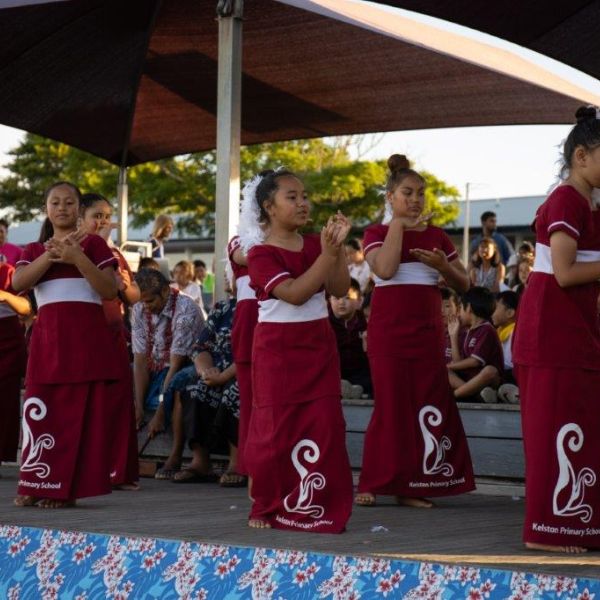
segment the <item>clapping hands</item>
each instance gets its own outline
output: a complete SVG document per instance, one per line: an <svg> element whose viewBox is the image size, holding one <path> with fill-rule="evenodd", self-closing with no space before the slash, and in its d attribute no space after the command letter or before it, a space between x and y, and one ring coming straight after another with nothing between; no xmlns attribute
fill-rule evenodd
<svg viewBox="0 0 600 600"><path fill-rule="evenodd" d="M342 248L345 240L351 228L351 221L339 211L336 214L330 217L321 232L321 241L322 251L332 256L337 256Z"/></svg>
<svg viewBox="0 0 600 600"><path fill-rule="evenodd" d="M60 240L53 238L49 239L44 245L50 257L51 262L56 263L75 264L79 257L84 253L79 243L86 237L87 233L83 230L79 229Z"/></svg>

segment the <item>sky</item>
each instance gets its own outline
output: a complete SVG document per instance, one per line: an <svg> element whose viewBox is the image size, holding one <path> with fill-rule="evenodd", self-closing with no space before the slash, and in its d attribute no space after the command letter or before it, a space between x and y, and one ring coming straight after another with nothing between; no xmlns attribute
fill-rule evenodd
<svg viewBox="0 0 600 600"><path fill-rule="evenodd" d="M386 158L393 153L406 154L416 168L429 171L455 187L464 195L465 185L470 183L470 199L511 197L533 195L544 195L555 182L559 169L560 148L570 129L569 125L538 126L501 126L445 129L397 132L367 136L363 143L363 147L373 146L361 158L370 159ZM455 25L406 11L389 8L427 23L511 50L590 89L600 90L600 83L593 79L557 62L504 41ZM0 125L0 169L9 160L5 152L17 145L24 133Z"/></svg>

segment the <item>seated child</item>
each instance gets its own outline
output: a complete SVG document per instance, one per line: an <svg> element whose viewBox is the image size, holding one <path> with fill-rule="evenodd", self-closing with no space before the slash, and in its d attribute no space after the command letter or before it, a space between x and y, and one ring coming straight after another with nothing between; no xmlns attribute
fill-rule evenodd
<svg viewBox="0 0 600 600"><path fill-rule="evenodd" d="M365 259L362 244L357 238L350 238L345 243L345 251L349 269L350 275L353 278L360 284L361 292L366 293L371 277L371 273L369 265Z"/></svg>
<svg viewBox="0 0 600 600"><path fill-rule="evenodd" d="M474 286L463 295L459 317L449 318L448 326L452 347L452 361L447 365L450 384L456 399L474 400L486 386L496 390L502 381L503 361L502 347L496 331L490 320L495 309L494 295L486 288ZM460 323L467 328L463 336L460 336ZM485 402L493 400L484 398Z"/></svg>
<svg viewBox="0 0 600 600"><path fill-rule="evenodd" d="M360 398L363 392L371 396L372 386L368 358L363 348L362 333L366 332L367 322L361 309L362 301L362 295L360 285L357 280L351 278L351 284L346 296L339 298L331 296L329 301L330 305L330 321L336 336L339 355L342 380L350 383L354 389L347 389L348 385L343 386L343 397ZM361 390L354 386L360 386Z"/></svg>
<svg viewBox="0 0 600 600"><path fill-rule="evenodd" d="M445 329L445 353L446 363L452 362L452 350L450 336L447 329L449 318L457 317L460 303L457 293L453 289L446 287L441 287L440 291L442 299L442 316Z"/></svg>
<svg viewBox="0 0 600 600"><path fill-rule="evenodd" d="M492 316L493 324L496 326L499 338L502 345L504 358L504 371L503 382L498 391L498 397L502 400L511 403L518 403L519 399L518 390L513 372L512 353L511 349L513 332L516 324L516 313L519 299L519 295L513 291L505 291L497 295L496 308Z"/></svg>

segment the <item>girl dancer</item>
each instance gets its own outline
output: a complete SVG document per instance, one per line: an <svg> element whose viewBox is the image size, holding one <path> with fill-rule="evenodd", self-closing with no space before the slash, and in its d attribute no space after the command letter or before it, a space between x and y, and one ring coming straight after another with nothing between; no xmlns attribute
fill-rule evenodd
<svg viewBox="0 0 600 600"><path fill-rule="evenodd" d="M78 189L70 183L60 182L50 186L45 195L48 234L52 229L52 238L27 245L13 279L13 287L17 292L34 288L39 311L31 339L23 411L23 444L18 495L14 502L19 506L39 505L50 508L72 506L77 498L111 493L110 458L111 433L110 411L107 407L107 382L118 378L120 371L102 308L102 299L114 299L118 293L114 272L116 261L104 240L100 236L80 234L76 231L81 197Z"/></svg>
<svg viewBox="0 0 600 600"><path fill-rule="evenodd" d="M250 278L248 274L247 258L241 247L241 241L239 236L235 236L228 244L228 254L235 279L237 301L231 337L232 346L236 369L236 374L239 390L239 421L238 440L237 473L248 476L244 452L252 407L252 381L251 368L252 346L254 331L258 318L258 304L255 293L250 284Z"/></svg>
<svg viewBox="0 0 600 600"><path fill-rule="evenodd" d="M577 110L577 122L564 143L563 159L568 176L562 185L556 188L538 210L535 217L536 253L534 267L519 304L517 323L514 335L513 356L520 391L526 470L526 513L523 538L528 548L576 553L600 546L600 412L597 405L600 392L600 335L598 325L597 300L600 289L600 232L594 227L591 198L593 187L600 187L600 124L598 108L588 107Z"/></svg>
<svg viewBox="0 0 600 600"><path fill-rule="evenodd" d="M356 504L374 506L377 494L395 495L399 504L430 508L433 504L420 496L437 496L462 493L474 489L471 460L461 421L448 382L444 353L444 334L438 281L441 275L449 286L463 292L469 287L467 275L450 240L441 229L427 225L428 216L423 215L425 182L421 176L410 168L406 156L394 155L387 160L390 171L386 187L386 223L367 227L364 238L365 253L375 279L368 330L368 352L374 389L375 407L366 433L362 468Z"/></svg>
<svg viewBox="0 0 600 600"><path fill-rule="evenodd" d="M309 206L302 182L288 170L264 171L245 186L240 233L243 248L247 253L250 278L259 302L259 317L254 336L252 366L253 407L245 450L245 461L252 480L253 504L248 525L254 527L274 527L302 531L339 533L344 530L351 512L352 496L352 480L345 444L345 426L340 399L340 374L334 334L329 324L324 290L338 296L344 296L350 284L343 243L350 227L348 221L340 214L330 220L320 235L301 235L298 231L308 220Z"/></svg>
<svg viewBox="0 0 600 600"><path fill-rule="evenodd" d="M24 335L24 329L19 320L19 316L26 317L31 313L31 307L27 298L16 295L11 284L15 268L7 262L0 262L0 390L2 390L0 408L2 415L0 419L0 461L16 461L19 435L20 399L21 379L25 372L26 354Z"/></svg>
<svg viewBox="0 0 600 600"><path fill-rule="evenodd" d="M113 227L111 223L112 207L106 198L98 194L89 193L83 195L81 205L82 229L89 234L96 234L106 241L118 264L116 272L119 290L118 298L103 301L104 314L112 334L113 344L113 352L117 355L121 373L119 379L110 385L109 399L114 411L112 422L113 441L111 447L112 452L111 481L115 488L125 490L139 490L138 456L135 407L133 391L133 380L127 344L130 335L124 324L125 304L130 305L138 301L140 297L139 288L133 280L133 274L125 258L117 248L112 245L110 234Z"/></svg>

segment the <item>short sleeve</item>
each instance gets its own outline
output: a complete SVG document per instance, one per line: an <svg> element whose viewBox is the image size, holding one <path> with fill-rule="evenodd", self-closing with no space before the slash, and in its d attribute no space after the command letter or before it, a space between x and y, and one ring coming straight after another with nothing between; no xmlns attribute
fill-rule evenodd
<svg viewBox="0 0 600 600"><path fill-rule="evenodd" d="M241 247L241 241L239 236L235 236L229 241L227 249L228 258L232 261L233 261L233 255L235 251Z"/></svg>
<svg viewBox="0 0 600 600"><path fill-rule="evenodd" d="M203 318L199 308L192 299L180 296L172 324L172 342L170 352L177 355L184 356L191 356L194 346L204 324Z"/></svg>
<svg viewBox="0 0 600 600"><path fill-rule="evenodd" d="M448 235L443 231L441 231L441 249L445 254L449 263L455 260L459 257L457 251L454 245Z"/></svg>
<svg viewBox="0 0 600 600"><path fill-rule="evenodd" d="M382 246L384 242L387 232L387 228L380 225L369 226L365 231L363 239L363 247L365 256L371 251Z"/></svg>
<svg viewBox="0 0 600 600"><path fill-rule="evenodd" d="M44 250L42 245L36 242L25 245L22 253L20 258L16 264L18 266L30 264L32 262L42 254Z"/></svg>
<svg viewBox="0 0 600 600"><path fill-rule="evenodd" d="M253 285L256 289L262 289L266 294L270 294L275 287L284 281L291 278L291 274L275 249L266 245L260 245L252 248L249 253L248 258L248 269L251 281Z"/></svg>
<svg viewBox="0 0 600 600"><path fill-rule="evenodd" d="M132 315L132 325L131 329L132 335L132 349L134 354L146 354L147 350L147 334L143 319L143 304L140 302L133 306Z"/></svg>
<svg viewBox="0 0 600 600"><path fill-rule="evenodd" d="M88 243L85 248L85 252L88 257L100 270L110 266L114 268L118 268L118 262L108 245L100 236L95 235L91 235Z"/></svg>
<svg viewBox="0 0 600 600"><path fill-rule="evenodd" d="M549 236L558 231L562 231L577 241L584 229L589 210L581 196L574 190L568 186L563 186L554 192L547 202L545 218L547 225L547 234Z"/></svg>
<svg viewBox="0 0 600 600"><path fill-rule="evenodd" d="M483 366L493 363L494 353L498 341L493 338L498 335L489 327L483 326L476 338L476 342L474 346L471 350L471 356L481 362Z"/></svg>

